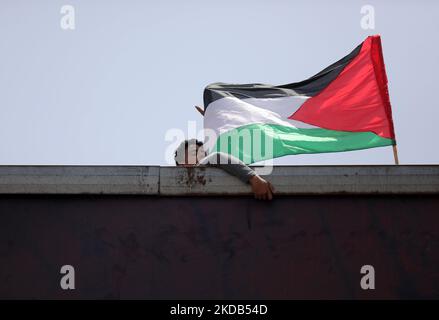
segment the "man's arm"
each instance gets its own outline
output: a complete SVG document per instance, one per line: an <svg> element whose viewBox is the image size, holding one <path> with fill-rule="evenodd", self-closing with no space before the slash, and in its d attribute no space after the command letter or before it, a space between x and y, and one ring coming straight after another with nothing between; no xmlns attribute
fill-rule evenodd
<svg viewBox="0 0 439 320"><path fill-rule="evenodd" d="M199 161L201 165L211 165L216 166L222 169L230 174L235 176L245 183L248 183L250 178L256 175L255 171L246 165L238 159L228 154L220 152L214 152Z"/></svg>
<svg viewBox="0 0 439 320"><path fill-rule="evenodd" d="M222 169L230 174L235 176L245 183L249 183L252 187L256 199L266 199L271 200L274 189L272 185L258 175L257 175L255 171L249 167L244 163L235 157L225 153L219 152L214 152L209 155L201 160L200 163L202 165L211 165L216 166Z"/></svg>

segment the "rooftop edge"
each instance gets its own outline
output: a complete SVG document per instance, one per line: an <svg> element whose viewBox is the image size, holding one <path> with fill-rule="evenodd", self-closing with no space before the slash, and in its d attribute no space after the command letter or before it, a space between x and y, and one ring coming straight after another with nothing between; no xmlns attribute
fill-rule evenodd
<svg viewBox="0 0 439 320"><path fill-rule="evenodd" d="M220 169L211 167L185 168L180 167L132 166L38 165L34 166L16 165L1 165L0 170L0 194L101 194L175 196L239 196L251 194L250 186L243 183L235 177L228 174ZM439 165L374 165L346 166L339 165L335 166L274 166L270 174L262 176L274 185L277 195L326 194L426 194L439 193ZM262 167L253 167L259 171Z"/></svg>

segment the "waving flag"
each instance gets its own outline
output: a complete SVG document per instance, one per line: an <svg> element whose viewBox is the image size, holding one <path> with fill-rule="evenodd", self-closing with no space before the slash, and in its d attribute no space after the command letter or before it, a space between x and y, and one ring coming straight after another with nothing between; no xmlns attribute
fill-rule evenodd
<svg viewBox="0 0 439 320"><path fill-rule="evenodd" d="M264 84L236 84L216 83L206 86L204 93L204 127L209 134L206 138L206 146L209 151L219 151L233 154L248 164L263 160L289 155L311 153L337 152L395 145L395 137L380 36L369 37L349 54L312 77L304 81L283 85L275 86Z"/></svg>

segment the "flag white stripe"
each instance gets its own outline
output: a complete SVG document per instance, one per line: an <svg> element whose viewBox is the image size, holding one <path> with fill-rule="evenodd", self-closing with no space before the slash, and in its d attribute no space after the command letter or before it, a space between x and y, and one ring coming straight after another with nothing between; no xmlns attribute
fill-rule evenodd
<svg viewBox="0 0 439 320"><path fill-rule="evenodd" d="M276 124L301 128L318 128L318 127L299 121L288 119L307 99L307 97L288 97L265 99L250 98L248 99L240 99L233 97L226 97L212 102L207 109L204 118L204 123L205 127L223 132L245 125L253 123L259 123Z"/></svg>
<svg viewBox="0 0 439 320"><path fill-rule="evenodd" d="M319 128L300 121L287 119L307 100L308 97L289 96L289 97L263 99L257 98L240 99L233 97L227 97L216 100L209 104L204 116L204 128L213 130L217 136L223 133L245 125L257 123L268 124L274 124L296 128ZM208 149L213 146L215 142L208 138L206 147Z"/></svg>

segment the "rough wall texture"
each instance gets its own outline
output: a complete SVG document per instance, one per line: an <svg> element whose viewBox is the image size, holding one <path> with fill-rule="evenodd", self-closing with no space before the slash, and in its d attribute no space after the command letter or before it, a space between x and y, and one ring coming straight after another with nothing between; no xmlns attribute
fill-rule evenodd
<svg viewBox="0 0 439 320"><path fill-rule="evenodd" d="M347 298L371 299L394 298L439 298L439 195L387 195L291 196L279 197L270 203L257 202L250 197L172 197L112 195L9 195L0 195L0 298L136 298L159 299L219 298L236 299ZM67 264L74 266L76 273L76 290L65 291L60 288L60 267ZM360 289L360 267L371 264L375 269L376 290L365 290Z"/></svg>

